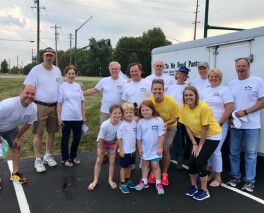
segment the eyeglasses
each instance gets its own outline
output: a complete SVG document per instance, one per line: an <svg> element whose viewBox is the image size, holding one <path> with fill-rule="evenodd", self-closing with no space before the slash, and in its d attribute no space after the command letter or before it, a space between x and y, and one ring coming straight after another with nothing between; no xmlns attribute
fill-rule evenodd
<svg viewBox="0 0 264 213"><path fill-rule="evenodd" d="M155 65L155 67L163 67L163 65Z"/></svg>

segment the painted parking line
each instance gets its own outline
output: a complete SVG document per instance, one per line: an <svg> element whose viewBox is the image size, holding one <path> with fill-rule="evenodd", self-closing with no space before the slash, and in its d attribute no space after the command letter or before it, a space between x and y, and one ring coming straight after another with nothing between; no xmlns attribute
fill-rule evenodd
<svg viewBox="0 0 264 213"><path fill-rule="evenodd" d="M264 205L264 200L252 195L248 193L238 189L234 187L229 186L223 183L220 185L225 188L240 194L249 198ZM184 169L189 170L189 167L185 165L182 165ZM171 160L172 163L177 164L177 161L173 160Z"/></svg>
<svg viewBox="0 0 264 213"><path fill-rule="evenodd" d="M22 185L13 181L12 180L14 187L17 198L20 209L20 212L23 213L30 213L30 211L28 203L23 189ZM10 174L13 170L13 167L12 162L13 161L9 160L7 161L10 172Z"/></svg>

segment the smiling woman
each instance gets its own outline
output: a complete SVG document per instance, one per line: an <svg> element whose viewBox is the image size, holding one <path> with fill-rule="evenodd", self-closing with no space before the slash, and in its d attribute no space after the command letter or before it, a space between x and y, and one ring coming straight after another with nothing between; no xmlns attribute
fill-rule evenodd
<svg viewBox="0 0 264 213"><path fill-rule="evenodd" d="M212 110L205 102L199 101L199 97L198 92L195 87L189 86L184 89L183 96L183 104L181 107L181 113L179 121L185 125L187 132L192 143L192 154L190 158L190 165L189 170L191 182L191 186L190 187L185 194L192 197L197 200L203 200L210 197L210 195L207 189L207 172L206 167L207 161L216 149L221 138L221 129L219 125L216 121L213 116ZM197 177L199 173L201 181L201 188L198 192L197 183Z"/></svg>
<svg viewBox="0 0 264 213"><path fill-rule="evenodd" d="M164 94L164 81L161 79L156 79L152 81L152 85L151 90L153 96L149 98L153 103L156 109L159 113L164 122L164 127L167 128L167 132L165 138L163 148L163 154L162 163L163 167L162 176L162 183L163 185L167 185L169 184L167 171L168 171L169 166L171 157L170 154L170 148L176 132L177 120L179 116L179 109L178 105L175 100L171 97L167 95ZM154 174L152 171L149 178L149 183L155 183L155 179Z"/></svg>

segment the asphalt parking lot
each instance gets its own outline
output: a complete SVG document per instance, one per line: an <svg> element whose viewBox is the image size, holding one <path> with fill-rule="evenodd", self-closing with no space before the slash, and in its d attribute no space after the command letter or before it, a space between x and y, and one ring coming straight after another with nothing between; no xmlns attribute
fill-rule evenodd
<svg viewBox="0 0 264 213"><path fill-rule="evenodd" d="M176 169L175 163L171 163L169 171L169 177L170 185L165 188L165 196L157 195L154 185L143 191L137 191L133 190L130 194L124 194L118 189L112 190L107 182L108 168L108 164L103 164L99 183L94 191L88 191L87 186L93 179L93 170L96 156L96 152L89 152L78 155L83 164L68 168L61 164L56 167L47 167L47 172L43 173L36 173L33 167L34 159L23 159L21 162L21 171L28 180L28 183L18 187L9 180L10 176L8 162L4 161L0 162L0 173L3 180L3 185L0 191L0 212L8 213L25 212L70 213L95 212L99 213L104 212L134 212L141 213L150 212L152 213L161 212L237 212L241 213L245 212L264 213L264 195L263 191L264 187L264 162L262 157L258 164L255 191L251 194L241 192L242 184L237 187L237 192L224 187L214 188L209 188L211 197L203 201L197 201L184 195L185 191L189 186L189 181L188 170L184 169L180 171ZM133 172L131 178L137 184L141 176L141 170L137 168ZM115 172L115 181L119 184L119 164L117 161ZM228 172L223 173L223 181L228 181ZM55 159L60 163L60 156L56 156Z"/></svg>

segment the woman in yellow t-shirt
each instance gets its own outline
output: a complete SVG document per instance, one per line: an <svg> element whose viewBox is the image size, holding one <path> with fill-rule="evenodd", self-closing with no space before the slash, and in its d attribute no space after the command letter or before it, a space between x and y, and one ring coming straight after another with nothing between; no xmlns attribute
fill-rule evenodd
<svg viewBox="0 0 264 213"><path fill-rule="evenodd" d="M192 153L190 159L190 165L189 170L191 182L191 186L190 187L185 194L192 197L197 200L203 200L210 197L210 195L207 189L207 181L208 177L206 167L207 161L213 153L217 147L222 135L221 132L221 128L217 121L214 119L212 110L205 102L199 101L199 96L196 88L192 86L189 86L184 89L183 96L183 104L180 110L180 119L179 121L185 125L188 134L192 143ZM197 175L199 174L201 181L201 188L198 192L197 183Z"/></svg>
<svg viewBox="0 0 264 213"><path fill-rule="evenodd" d="M165 127L167 130L165 138L163 147L162 168L162 184L165 185L169 185L168 177L168 173L167 173L169 166L171 158L170 155L170 148L174 138L177 128L177 120L179 116L179 108L177 102L170 96L164 94L164 81L161 79L155 79L152 83L151 89L152 95L149 99L154 105L156 109L159 113L161 118L163 119ZM152 171L147 182L151 183L155 183L155 177Z"/></svg>

